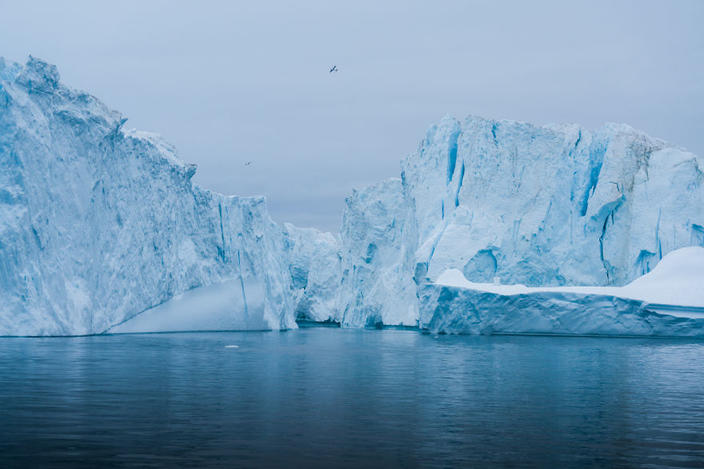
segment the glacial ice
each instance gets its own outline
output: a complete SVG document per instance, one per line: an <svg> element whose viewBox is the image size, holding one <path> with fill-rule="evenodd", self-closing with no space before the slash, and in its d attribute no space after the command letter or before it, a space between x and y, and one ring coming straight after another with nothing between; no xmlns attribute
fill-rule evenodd
<svg viewBox="0 0 704 469"><path fill-rule="evenodd" d="M330 233L325 233L313 228L301 228L286 222L284 228L288 270L291 280L291 293L294 303L294 313L297 320L320 322L339 322L340 318L336 306L336 297L340 283L340 264L341 260L339 240Z"/></svg>
<svg viewBox="0 0 704 469"><path fill-rule="evenodd" d="M349 327L360 327L384 325L417 325L418 310L415 285L408 274L413 262L413 251L409 247L414 236L405 230L410 227L404 222L408 215L401 189L401 180L389 179L355 192L346 201L341 233L342 277L337 300L337 307L340 312L342 324Z"/></svg>
<svg viewBox="0 0 704 469"><path fill-rule="evenodd" d="M261 311L261 322L274 329L295 327L283 230L269 218L263 197L228 197L199 188L191 182L196 166L181 163L172 147L156 135L125 129L125 118L86 93L69 89L60 82L57 68L33 57L23 66L0 64L0 295L0 335L66 335L99 333L141 312L157 306L184 292L228 281L245 303L238 314L256 310ZM255 295L246 290L249 285L261 286L264 294Z"/></svg>
<svg viewBox="0 0 704 469"><path fill-rule="evenodd" d="M244 276L225 280L221 282L189 290L173 297L165 302L138 314L106 330L109 333L122 333L233 330L265 330L273 328L265 316L265 306L267 299L267 286L255 278ZM289 294L292 309L284 311L288 320L320 322L339 322L335 302L340 279L340 266L339 241L332 235L313 228L300 228L286 222L283 231L283 251L276 254L282 257L281 265L285 267L284 277L290 284Z"/></svg>
<svg viewBox="0 0 704 469"><path fill-rule="evenodd" d="M264 330L272 328L264 317L265 287L261 284L247 282L245 289L241 289L241 280L237 278L190 290L175 296L163 303L140 313L106 330L107 333L175 332L192 331ZM246 290L246 299L242 294Z"/></svg>
<svg viewBox="0 0 704 469"><path fill-rule="evenodd" d="M490 282L497 277L504 283L538 286L582 285L611 286L623 285L652 270L666 253L687 246L704 246L704 160L621 124L608 124L594 132L575 125L534 126L526 123L470 117L462 122L448 117L430 128L418 151L403 160L400 187L394 192L383 186L368 188L364 195L368 207L395 207L394 230L404 235L376 240L376 249L402 253L373 267L375 271L392 271L401 276L384 294L374 298L359 293L353 307L358 315L380 317L398 309L398 301L415 283L420 287L449 269L457 269L472 282ZM342 229L343 262L364 258L368 245L349 241L378 224L378 215L366 209L356 212L348 205L346 216L354 215L354 227ZM358 283L344 290L359 292L369 290L368 279L360 276ZM363 316L353 324L365 324Z"/></svg>
<svg viewBox="0 0 704 469"><path fill-rule="evenodd" d="M704 247L686 247L667 254L651 272L622 287L533 287L469 282L458 269L451 269L440 275L436 282L425 284L420 291L420 327L434 332L484 334L543 334L679 336L704 337Z"/></svg>
<svg viewBox="0 0 704 469"><path fill-rule="evenodd" d="M63 86L55 66L31 57L24 66L0 60L0 295L0 335L62 335L136 331L235 329L283 329L296 327L296 320L338 322L347 327L416 326L449 332L530 331L691 335L701 329L695 319L653 312L653 303L678 304L700 288L699 277L667 275L669 253L688 246L704 246L704 160L622 124L608 124L593 132L573 124L537 126L519 122L471 117L461 121L448 117L430 128L417 151L402 161L400 176L355 191L347 199L340 236L271 221L263 197L223 196L192 184L196 166L180 162L173 147L156 135L125 128L126 119L90 95ZM482 288L440 286L453 273ZM493 280L527 290L512 296L490 284ZM466 312L466 305L481 303L479 323ZM525 308L525 315L511 314L511 308ZM589 285L598 290L582 291L574 285ZM646 295L655 291L661 294L657 302ZM545 308L556 314L546 323Z"/></svg>
<svg viewBox="0 0 704 469"><path fill-rule="evenodd" d="M449 268L458 268L472 281L484 281L497 276L510 283L524 283L528 285L566 285L570 284L621 285L650 270L669 251L696 243L699 225L704 218L704 162L692 154L669 146L623 125L609 124L594 132L572 125L538 127L520 122L500 121L471 117L462 123L448 117L429 131L418 152L404 161L405 191L416 206L412 222L418 226L419 240L418 262L427 261L430 278Z"/></svg>

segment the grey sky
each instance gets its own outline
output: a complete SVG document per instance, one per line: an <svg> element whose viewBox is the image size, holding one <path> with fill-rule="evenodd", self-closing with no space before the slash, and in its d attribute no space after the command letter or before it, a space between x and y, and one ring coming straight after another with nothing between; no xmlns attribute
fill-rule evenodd
<svg viewBox="0 0 704 469"><path fill-rule="evenodd" d="M69 2L25 2L0 0L0 55L23 63L29 53L57 65L64 81L73 87L87 90L129 118L127 126L157 132L176 145L183 160L199 164L197 183L221 192L243 195L266 194L274 219L337 231L345 196L355 187L398 175L400 159L415 149L427 127L447 113L460 117L471 114L536 122L578 122L594 129L605 121L623 122L704 155L704 1L586 1L582 2L396 1L322 1L175 2L171 1ZM333 63L341 72L327 74Z"/></svg>

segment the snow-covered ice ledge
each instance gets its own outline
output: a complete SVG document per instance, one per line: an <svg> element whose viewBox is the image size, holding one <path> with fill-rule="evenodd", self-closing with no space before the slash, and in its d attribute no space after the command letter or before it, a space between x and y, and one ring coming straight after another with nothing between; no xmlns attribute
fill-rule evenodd
<svg viewBox="0 0 704 469"><path fill-rule="evenodd" d="M467 334L527 334L704 337L704 247L688 247L671 252L663 258L653 271L622 287L532 287L468 282L459 270L446 270L435 282L420 286L420 327L433 332Z"/></svg>

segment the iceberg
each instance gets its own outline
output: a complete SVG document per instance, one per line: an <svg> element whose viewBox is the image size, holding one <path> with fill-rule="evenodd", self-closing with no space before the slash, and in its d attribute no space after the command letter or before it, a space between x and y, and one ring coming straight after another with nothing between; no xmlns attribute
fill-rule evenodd
<svg viewBox="0 0 704 469"><path fill-rule="evenodd" d="M233 291L241 307L232 307L230 313L241 316L232 323L246 327L279 329L295 327L284 231L268 217L264 198L224 196L201 188L191 182L196 166L180 162L173 147L156 135L125 128L126 119L88 94L68 88L61 83L56 67L31 57L24 66L0 62L0 291L0 335L68 335L100 333L119 323L192 290L220 284ZM245 316L255 310L258 318L247 320Z"/></svg>
<svg viewBox="0 0 704 469"><path fill-rule="evenodd" d="M449 269L456 269L472 282L485 283L497 278L502 282L536 287L578 285L621 286L652 270L667 253L686 246L704 246L704 162L701 158L622 124L608 124L594 132L575 125L538 125L470 116L462 122L448 116L429 129L417 151L402 161L401 182L392 190L385 186L372 186L363 193L368 203L361 211L348 203L345 216L354 220L354 225L342 229L343 266L356 259L352 266L362 270L344 289L343 294L357 294L355 302L341 301L340 309L353 307L348 324L365 325L365 318L381 318L384 324L405 324L411 321L412 312L399 321L399 298L406 298L413 285L418 285L418 297L423 304L423 287ZM375 251L399 253L376 261L373 274L365 274L365 255L372 244L359 241L359 234L379 225L379 215L369 207L395 207L393 234L373 240ZM370 294L380 283L368 277L391 271L403 278L384 283L383 295Z"/></svg>
<svg viewBox="0 0 704 469"><path fill-rule="evenodd" d="M507 285L469 282L458 269L451 269L441 274L435 282L424 285L420 291L421 328L438 333L493 334L621 335L626 336L677 336L704 337L704 247L687 247L668 253L651 272L622 287L581 286L577 287L528 287L524 285Z"/></svg>

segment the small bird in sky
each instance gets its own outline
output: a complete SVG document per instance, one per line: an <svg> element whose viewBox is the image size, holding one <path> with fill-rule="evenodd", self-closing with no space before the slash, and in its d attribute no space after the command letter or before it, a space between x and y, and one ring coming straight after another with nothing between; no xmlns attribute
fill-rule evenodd
<svg viewBox="0 0 704 469"><path fill-rule="evenodd" d="M334 66L329 70L329 73L338 72L339 70L336 65L332 65Z"/></svg>
<svg viewBox="0 0 704 469"><path fill-rule="evenodd" d="M249 161L245 162L244 166L250 166L252 163L252 161Z"/></svg>

